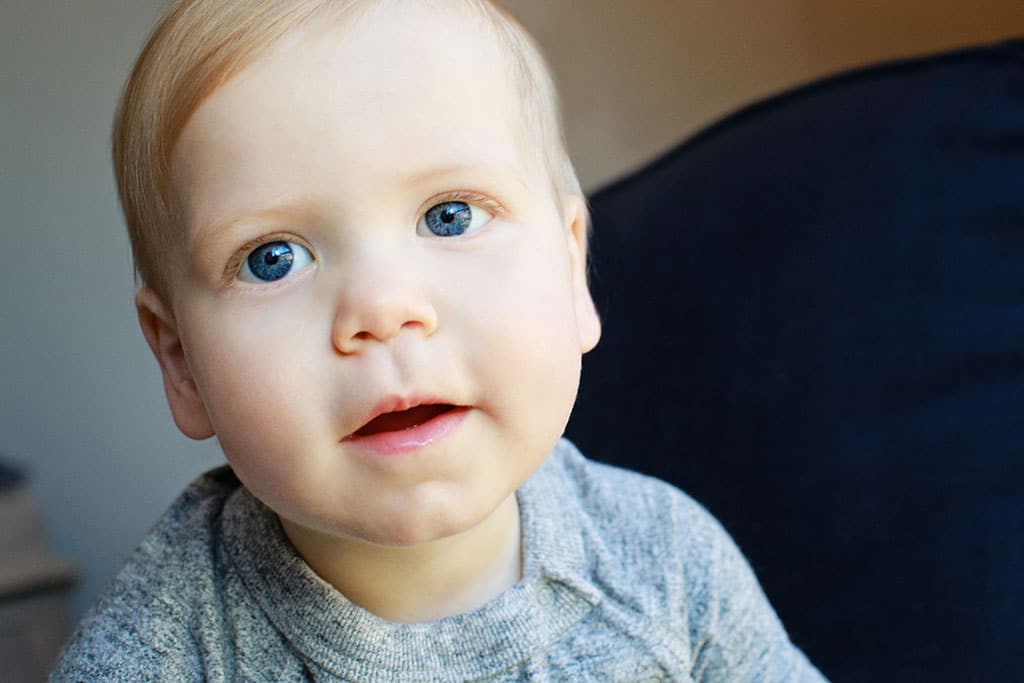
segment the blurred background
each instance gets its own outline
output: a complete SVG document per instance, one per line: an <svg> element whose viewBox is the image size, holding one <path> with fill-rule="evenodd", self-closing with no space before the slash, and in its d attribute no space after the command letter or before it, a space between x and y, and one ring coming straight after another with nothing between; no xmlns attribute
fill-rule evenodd
<svg viewBox="0 0 1024 683"><path fill-rule="evenodd" d="M0 270L0 461L8 466L0 480L0 660L36 649L43 659L56 635L23 641L25 614L59 624L63 609L25 610L24 605L57 596L71 621L76 620L162 511L189 480L222 460L215 442L190 442L172 426L157 368L138 330L134 315L131 263L109 163L109 126L115 102L135 56L164 3L156 0L4 0L0 8L0 231L5 249ZM953 0L772 0L754 3L737 0L508 0L507 5L535 35L549 56L562 92L569 144L585 188L590 191L644 163L719 117L756 99L843 69L883 60L1024 34L1024 4L1019 0L986 0L970 3ZM31 562L17 561L15 545L26 540L8 532L17 524L31 531Z"/></svg>

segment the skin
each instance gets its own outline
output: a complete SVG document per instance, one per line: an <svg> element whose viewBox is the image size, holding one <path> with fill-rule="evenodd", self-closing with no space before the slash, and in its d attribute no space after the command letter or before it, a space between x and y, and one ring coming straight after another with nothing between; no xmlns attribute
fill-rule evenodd
<svg viewBox="0 0 1024 683"><path fill-rule="evenodd" d="M502 56L477 18L403 2L400 10L385 2L341 27L312 24L295 31L267 55L213 94L192 116L173 152L172 185L184 218L183 248L174 258L171 302L163 302L146 287L136 296L141 327L162 371L168 401L177 426L192 439L215 436L244 486L277 514L288 537L311 568L355 603L390 621L428 621L475 609L520 579L521 546L515 490L541 465L562 432L577 393L581 355L596 345L601 329L585 282L586 208L580 196L554 201L539 152L529 147ZM464 420L442 440L392 457L368 453L347 440L382 398L426 396L469 408ZM311 261L272 284L238 278L245 257L258 245L283 239L308 250ZM442 238L423 230L423 214L453 195L474 207L473 233Z"/></svg>

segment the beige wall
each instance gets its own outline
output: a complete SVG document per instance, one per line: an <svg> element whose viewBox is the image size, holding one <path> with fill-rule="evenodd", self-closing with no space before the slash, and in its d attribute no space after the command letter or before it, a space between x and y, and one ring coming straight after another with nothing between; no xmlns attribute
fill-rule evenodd
<svg viewBox="0 0 1024 683"><path fill-rule="evenodd" d="M842 69L890 57L914 55L960 45L1024 35L1024 0L622 0L506 0L506 4L539 39L556 73L563 96L570 148L585 187L592 188L647 160L718 117L752 100Z"/></svg>

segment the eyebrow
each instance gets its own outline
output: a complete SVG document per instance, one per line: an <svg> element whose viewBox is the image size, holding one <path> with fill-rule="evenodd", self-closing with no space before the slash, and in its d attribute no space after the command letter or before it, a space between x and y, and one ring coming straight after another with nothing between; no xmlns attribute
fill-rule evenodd
<svg viewBox="0 0 1024 683"><path fill-rule="evenodd" d="M249 209L229 218L200 226L197 230L193 244L193 250L209 240L228 233L234 228L243 224L263 222L274 220L283 221L294 220L297 215L316 217L320 212L314 209L320 199L318 195L306 194L290 198L271 206ZM512 182L522 191L528 191L528 185L513 164L483 164L479 163L463 164L459 163L437 168L433 168L407 173L401 176L398 182L404 187L411 188L425 184L435 178L481 175L497 177L506 182Z"/></svg>
<svg viewBox="0 0 1024 683"><path fill-rule="evenodd" d="M460 163L408 173L402 176L400 181L404 186L411 187L423 184L437 177L447 177L469 175L488 175L497 176L505 180L514 182L522 190L529 189L515 164L505 162L498 164L473 162L475 163Z"/></svg>
<svg viewBox="0 0 1024 683"><path fill-rule="evenodd" d="M198 243L222 234L239 224L277 219L285 219L294 218L296 214L313 214L311 207L316 205L316 195L300 195L270 206L248 210L229 218L200 226L196 232L195 242Z"/></svg>

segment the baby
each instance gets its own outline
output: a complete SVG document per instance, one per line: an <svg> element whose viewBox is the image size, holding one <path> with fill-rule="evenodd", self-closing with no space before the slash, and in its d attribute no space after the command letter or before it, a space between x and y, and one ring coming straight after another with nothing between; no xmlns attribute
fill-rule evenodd
<svg viewBox="0 0 1024 683"><path fill-rule="evenodd" d="M505 11L485 0L180 0L172 5L138 60L117 114L113 138L116 173L142 287L135 300L143 333L160 366L171 414L182 432L195 440L216 436L229 464L194 481L165 514L77 629L53 680L440 681L485 680L602 681L819 681L822 677L788 639L744 559L717 522L686 496L662 482L589 462L561 437L577 392L582 355L597 344L601 327L586 285L588 211L563 143L551 78L532 40Z"/></svg>

